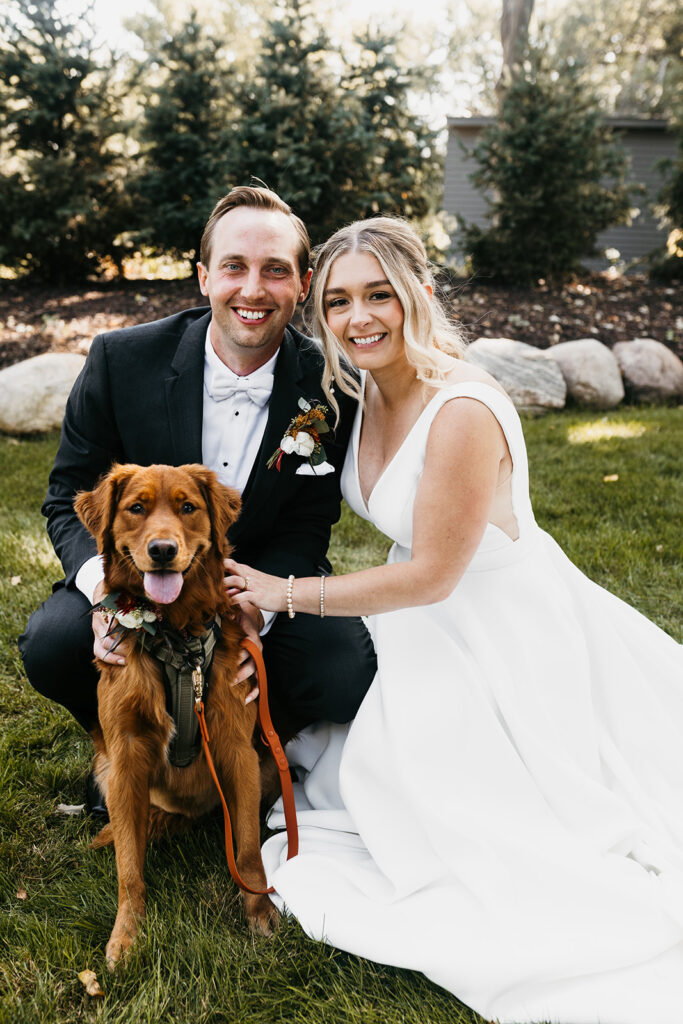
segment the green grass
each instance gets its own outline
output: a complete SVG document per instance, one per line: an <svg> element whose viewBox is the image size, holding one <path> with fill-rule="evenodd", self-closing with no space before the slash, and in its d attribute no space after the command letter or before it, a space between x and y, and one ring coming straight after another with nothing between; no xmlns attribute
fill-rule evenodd
<svg viewBox="0 0 683 1024"><path fill-rule="evenodd" d="M295 922L285 919L273 941L251 937L223 859L221 821L211 818L187 835L151 846L147 856L148 912L145 934L127 965L110 976L104 967L104 948L115 916L116 888L113 853L86 849L96 827L84 817L64 818L56 814L57 803L81 803L90 757L89 741L67 713L36 696L23 678L15 640L31 610L46 597L59 569L46 537L39 511L57 438L21 440L0 437L0 463L3 485L0 501L0 583L3 613L0 629L0 934L0 1024L71 1024L75 1022L162 1024L272 1024L472 1024L479 1019L417 973L386 968L309 941ZM628 409L604 416L567 412L525 422L537 519L556 538L579 567L681 639L683 541L681 537L683 416L678 409ZM332 554L338 572L383 560L388 546L386 540L346 511L334 532ZM85 968L95 969L106 992L104 1000L90 1000L76 977Z"/></svg>
<svg viewBox="0 0 683 1024"><path fill-rule="evenodd" d="M563 413L524 422L529 451L532 499L538 523L559 542L568 555L588 576L640 610L679 641L683 641L683 534L680 515L683 508L683 409L633 408L604 415ZM619 480L604 480L617 475Z"/></svg>

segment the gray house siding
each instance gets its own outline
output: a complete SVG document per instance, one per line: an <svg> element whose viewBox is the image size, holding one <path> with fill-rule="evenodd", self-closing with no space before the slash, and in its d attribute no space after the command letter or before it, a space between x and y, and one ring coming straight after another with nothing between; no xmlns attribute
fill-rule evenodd
<svg viewBox="0 0 683 1024"><path fill-rule="evenodd" d="M611 118L606 121L614 130L619 142L629 158L629 181L645 185L646 194L635 198L634 206L639 212L630 225L610 228L598 237L598 248L616 248L625 264L641 259L666 241L666 231L660 228L648 207L654 202L664 180L656 165L662 158L674 158L677 150L676 140L663 120L644 120ZM475 188L469 178L475 169L475 164L469 153L477 141L483 128L492 123L492 118L474 117L470 118L450 118L448 124L448 142L444 181L443 209L456 218L484 227L488 221L486 197ZM610 263L604 258L586 260L586 266L592 269L605 269ZM457 226L452 235L453 250L459 253L461 234Z"/></svg>
<svg viewBox="0 0 683 1024"><path fill-rule="evenodd" d="M470 175L474 172L476 165L470 154L477 142L482 129L486 125L491 123L491 119L477 118L466 119L449 119L447 150L445 166L443 208L458 221L463 220L483 228L488 221L485 194L476 189L470 180ZM452 237L453 248L457 249L461 234L457 224Z"/></svg>

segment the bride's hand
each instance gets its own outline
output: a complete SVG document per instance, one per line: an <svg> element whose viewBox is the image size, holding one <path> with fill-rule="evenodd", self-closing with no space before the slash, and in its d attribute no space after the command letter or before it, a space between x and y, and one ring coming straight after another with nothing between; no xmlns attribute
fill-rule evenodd
<svg viewBox="0 0 683 1024"><path fill-rule="evenodd" d="M226 589L233 603L239 607L250 603L265 611L277 612L286 610L286 593L287 583L284 579L266 574L228 558L223 561L226 572L225 583Z"/></svg>

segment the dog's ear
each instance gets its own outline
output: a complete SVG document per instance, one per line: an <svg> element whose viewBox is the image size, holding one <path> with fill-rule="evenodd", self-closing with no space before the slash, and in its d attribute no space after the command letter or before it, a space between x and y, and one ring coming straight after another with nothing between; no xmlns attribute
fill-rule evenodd
<svg viewBox="0 0 683 1024"><path fill-rule="evenodd" d="M77 494L74 503L74 507L79 519L97 541L98 551L103 554L111 549L111 527L115 516L119 496L125 483L131 478L137 467L130 465L122 465L114 464L109 472L101 477L93 491L82 491Z"/></svg>
<svg viewBox="0 0 683 1024"><path fill-rule="evenodd" d="M223 551L226 545L226 534L229 527L237 520L241 507L241 498L239 492L220 483L212 470L200 465L188 467L199 485L206 503L211 523L212 541L219 551Z"/></svg>

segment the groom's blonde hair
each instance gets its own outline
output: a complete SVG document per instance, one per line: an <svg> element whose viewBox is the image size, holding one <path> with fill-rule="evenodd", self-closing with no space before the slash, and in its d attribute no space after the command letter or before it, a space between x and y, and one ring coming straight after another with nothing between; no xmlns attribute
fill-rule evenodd
<svg viewBox="0 0 683 1024"><path fill-rule="evenodd" d="M298 237L298 245L297 258L300 277L304 277L309 270L311 244L307 230L303 222L292 210L290 206L273 191L264 186L253 186L236 186L217 202L205 226L200 243L200 261L205 267L209 266L212 250L213 234L216 223L226 214L235 208L244 207L273 211L285 214L292 222Z"/></svg>
<svg viewBox="0 0 683 1024"><path fill-rule="evenodd" d="M334 380L343 392L359 400L363 396L357 374L337 339L327 324L325 292L332 265L341 255L358 252L370 254L377 259L396 293L404 314L403 334L407 359L415 369L418 379L433 386L446 384L443 353L461 359L465 346L461 328L451 321L441 303L433 294L434 283L425 249L418 235L408 223L398 218L376 217L355 222L339 230L314 251L313 303L309 316L313 334L322 341L325 357L325 364L322 383L327 398L338 417L339 411L332 390Z"/></svg>

